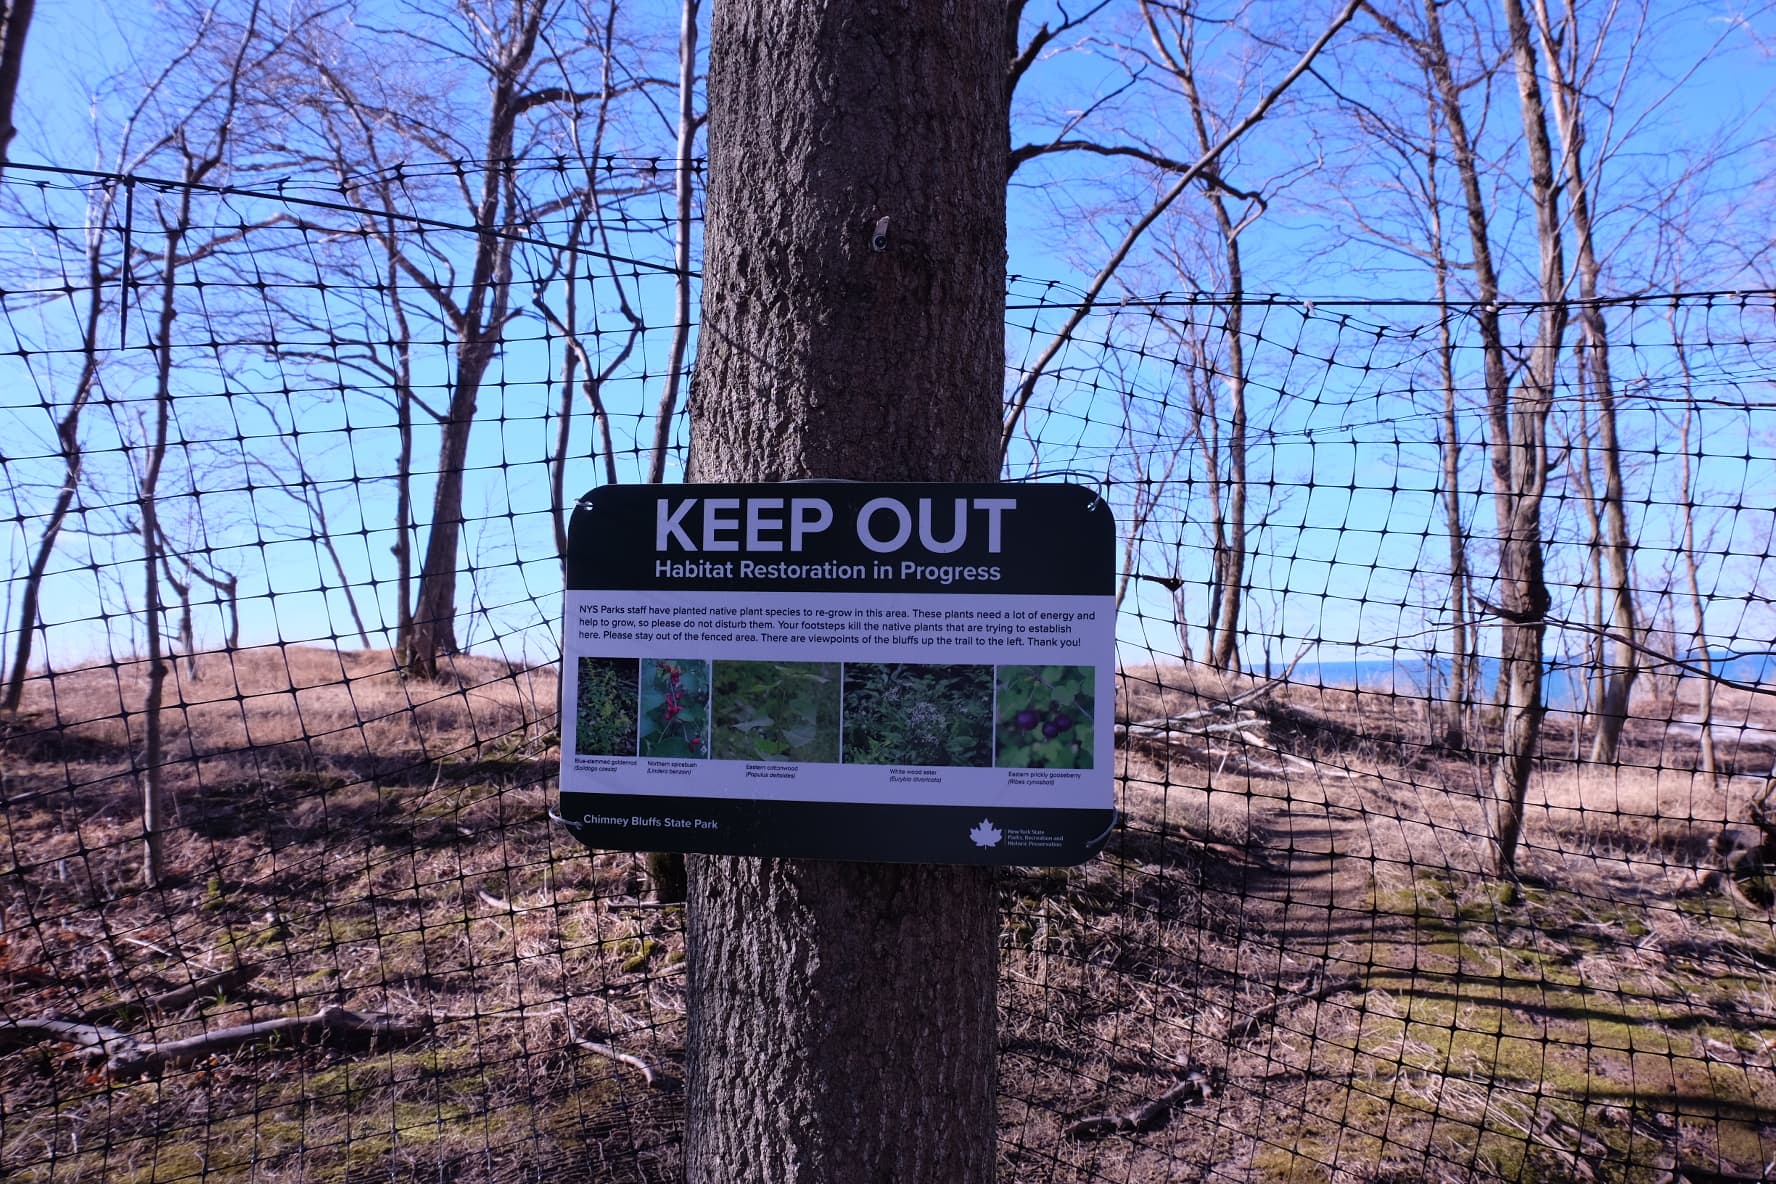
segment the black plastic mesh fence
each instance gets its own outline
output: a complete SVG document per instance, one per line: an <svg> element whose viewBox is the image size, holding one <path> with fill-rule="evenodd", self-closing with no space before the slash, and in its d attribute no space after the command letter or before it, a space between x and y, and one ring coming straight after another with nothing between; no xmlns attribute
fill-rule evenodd
<svg viewBox="0 0 1776 1184"><path fill-rule="evenodd" d="M0 1171L22 1180L672 1180L680 1174L683 918L654 902L638 855L588 852L552 821L563 511L586 487L682 470L683 415L662 401L675 355L671 201L652 163L605 161L591 207L580 174L531 166L527 185L559 185L554 215L501 234L419 220L414 194L477 165L411 168L350 192L296 187L253 193L15 168L5 183L0 418L5 667L19 700L0 716ZM1175 295L1099 306L1032 376L1079 299L1063 287L1014 278L1008 293L1008 476L1097 484L1124 530L1116 782L1125 823L1093 864L1002 875L1001 1178L1009 1181L1763 1179L1776 1170L1776 935L1770 920L1776 618L1766 571L1776 499L1776 293L1662 295L1601 305L1606 338L1567 333L1547 414L1540 545L1547 581L1542 722L1513 879L1495 877L1502 635L1523 612L1502 570L1493 433L1524 414L1537 308ZM402 675L416 598L447 572L455 601L437 678ZM441 480L461 473L459 547L431 563ZM1488 394L1486 349L1497 348L1511 387ZM479 251L511 285L475 291ZM451 425L473 425L459 465L448 459Z"/></svg>

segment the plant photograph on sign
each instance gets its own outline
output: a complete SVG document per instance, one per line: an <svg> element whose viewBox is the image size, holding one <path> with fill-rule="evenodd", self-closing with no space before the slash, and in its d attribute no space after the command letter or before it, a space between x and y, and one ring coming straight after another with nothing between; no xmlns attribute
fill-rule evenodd
<svg viewBox="0 0 1776 1184"><path fill-rule="evenodd" d="M709 671L707 662L700 660L671 660L650 658L642 661L641 680L639 752L642 757L671 758L702 758L708 756L708 734Z"/></svg>
<svg viewBox="0 0 1776 1184"><path fill-rule="evenodd" d="M1012 666L999 668L997 702L997 766L1003 768L1087 769L1093 767L1094 668L1085 666Z"/></svg>
<svg viewBox="0 0 1776 1184"><path fill-rule="evenodd" d="M638 659L584 657L579 659L576 709L575 750L578 755L636 756L637 722Z"/></svg>
<svg viewBox="0 0 1776 1184"><path fill-rule="evenodd" d="M844 763L882 765L991 767L993 756L993 670L992 666L846 663L844 675Z"/></svg>
<svg viewBox="0 0 1776 1184"><path fill-rule="evenodd" d="M836 663L717 661L714 665L711 710L710 752L717 759L816 763L838 763L840 746L840 666Z"/></svg>

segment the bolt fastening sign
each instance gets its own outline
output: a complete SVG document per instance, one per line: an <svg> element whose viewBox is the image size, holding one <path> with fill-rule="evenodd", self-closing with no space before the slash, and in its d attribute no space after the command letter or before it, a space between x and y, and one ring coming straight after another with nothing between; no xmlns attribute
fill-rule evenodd
<svg viewBox="0 0 1776 1184"><path fill-rule="evenodd" d="M601 486L580 499L570 524L564 616L561 815L588 847L911 862L1067 865L1085 861L1102 845L1112 825L1115 523L1096 492L1070 485L795 482L782 484Z"/></svg>

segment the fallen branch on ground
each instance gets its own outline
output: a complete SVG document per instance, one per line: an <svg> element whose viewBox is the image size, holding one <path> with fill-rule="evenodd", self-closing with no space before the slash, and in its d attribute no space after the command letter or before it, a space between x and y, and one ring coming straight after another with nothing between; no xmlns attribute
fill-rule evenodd
<svg viewBox="0 0 1776 1184"><path fill-rule="evenodd" d="M1223 1038L1228 1043L1249 1038L1257 1033L1263 1026L1274 1023L1282 1008L1295 1003L1322 1002L1337 994L1360 989L1362 978L1355 975L1326 978L1318 971L1297 984L1283 988L1283 992L1269 1004L1248 1015L1228 1028Z"/></svg>
<svg viewBox="0 0 1776 1184"><path fill-rule="evenodd" d="M1159 1095L1123 1112L1091 1115L1067 1124L1062 1132L1065 1137L1076 1140L1096 1139L1121 1131L1146 1131L1158 1126L1178 1106L1211 1098L1217 1082L1212 1069L1192 1063L1186 1066L1183 1079ZM1300 982L1284 988L1273 1002L1230 1024L1220 1037L1222 1043L1231 1044L1254 1036L1266 1025L1274 1023L1283 1007L1302 1002L1322 1002L1334 995L1362 988L1362 979L1358 976L1327 977L1317 971Z"/></svg>
<svg viewBox="0 0 1776 1184"><path fill-rule="evenodd" d="M623 1052L605 1043L575 1038L574 1045L582 1050L629 1066L639 1071L648 1086L653 1087L657 1085L656 1073L646 1061L635 1055Z"/></svg>
<svg viewBox="0 0 1776 1184"><path fill-rule="evenodd" d="M51 1040L76 1045L80 1059L102 1063L113 1077L128 1079L195 1062L260 1042L302 1043L338 1040L351 1045L402 1044L425 1036L431 1029L430 1021L380 1013L360 1014L341 1007L328 1007L311 1016L294 1016L255 1022L170 1041L146 1041L127 1033L98 1025L46 1019L0 1021L0 1050Z"/></svg>
<svg viewBox="0 0 1776 1184"><path fill-rule="evenodd" d="M86 1011L78 1017L80 1023L97 1024L106 1021L117 1023L134 1016L152 1012L170 1014L183 1012L200 1001L216 999L241 990L259 975L261 967L250 963L242 964L195 979L185 985L156 994L104 1004Z"/></svg>
<svg viewBox="0 0 1776 1184"><path fill-rule="evenodd" d="M1063 1136L1076 1140L1099 1138L1120 1131L1144 1131L1157 1127L1176 1106L1213 1097L1214 1084L1208 1069L1198 1066L1188 1066L1185 1079L1157 1097L1123 1113L1094 1115L1077 1120L1063 1128Z"/></svg>
<svg viewBox="0 0 1776 1184"><path fill-rule="evenodd" d="M620 1051L610 1044L579 1037L570 1019L568 1023L568 1034L573 1045L582 1050L631 1067L639 1071L648 1087L667 1088L667 1080L660 1077L646 1061L636 1055Z"/></svg>

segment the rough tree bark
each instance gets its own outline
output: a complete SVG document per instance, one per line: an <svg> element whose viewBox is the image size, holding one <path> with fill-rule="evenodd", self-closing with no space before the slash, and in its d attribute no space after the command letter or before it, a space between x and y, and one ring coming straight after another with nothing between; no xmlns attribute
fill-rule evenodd
<svg viewBox="0 0 1776 1184"><path fill-rule="evenodd" d="M995 477L1003 363L1004 187L1008 134L1003 6L915 0L861 3L728 0L713 7L709 71L709 178L701 333L691 395L692 481L816 478L985 480ZM996 915L989 872L965 867L863 865L700 856L690 861L688 1179L700 1183L988 1182L994 1171Z"/></svg>

